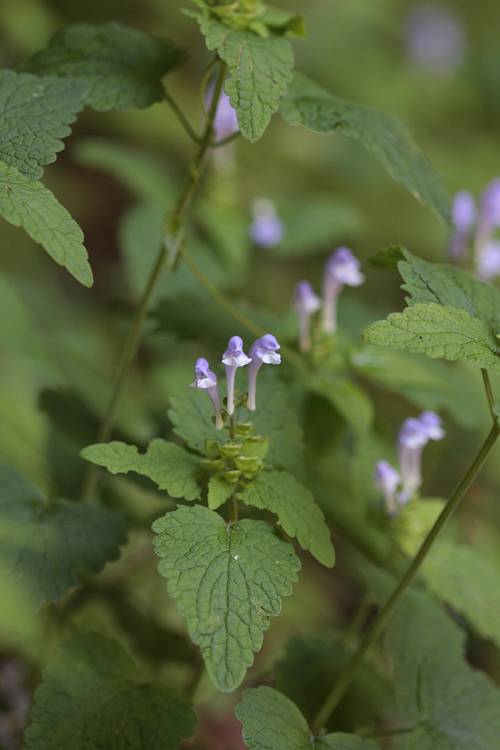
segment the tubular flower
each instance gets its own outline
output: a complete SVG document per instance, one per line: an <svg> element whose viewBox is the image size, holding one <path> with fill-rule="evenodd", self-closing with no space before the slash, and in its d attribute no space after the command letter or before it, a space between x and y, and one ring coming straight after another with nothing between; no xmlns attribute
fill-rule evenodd
<svg viewBox="0 0 500 750"><path fill-rule="evenodd" d="M405 503L419 490L422 481L421 472L421 460L423 448L431 440L440 440L445 436L440 417L433 412L428 411L423 413L418 419L412 418L405 420L398 436L398 449L401 475L402 479L402 490L398 498L400 503Z"/></svg>
<svg viewBox="0 0 500 750"><path fill-rule="evenodd" d="M222 362L225 366L227 386L227 410L229 415L234 414L234 388L236 372L238 368L249 364L251 360L243 351L243 339L238 336L234 336L229 339L228 346L223 355Z"/></svg>
<svg viewBox="0 0 500 750"><path fill-rule="evenodd" d="M271 201L264 199L260 199L255 202L252 210L253 220L250 226L250 237L255 244L261 247L273 247L277 245L282 241L284 234L284 226L278 216L274 205Z"/></svg>
<svg viewBox="0 0 500 750"><path fill-rule="evenodd" d="M364 283L364 276L360 269L360 262L348 247L340 247L331 254L326 263L323 284L323 330L329 334L334 334L337 328L337 300L344 285L356 287Z"/></svg>
<svg viewBox="0 0 500 750"><path fill-rule="evenodd" d="M204 358L197 358L195 365L195 379L190 387L206 390L212 402L214 409L216 421L216 429L223 429L223 423L220 405L220 398L217 381L217 376L210 369L208 361Z"/></svg>
<svg viewBox="0 0 500 750"><path fill-rule="evenodd" d="M256 410L256 382L257 374L263 364L268 364L279 365L281 362L281 356L279 353L280 345L275 337L271 334L266 334L255 341L252 346L249 353L251 360L249 367L247 408L251 411Z"/></svg>
<svg viewBox="0 0 500 750"><path fill-rule="evenodd" d="M214 129L217 141L223 140L238 131L239 126L236 111L231 105L229 97L223 92L222 92L217 109L214 124Z"/></svg>
<svg viewBox="0 0 500 750"><path fill-rule="evenodd" d="M377 461L375 472L375 482L378 488L382 491L388 513L392 516L396 514L398 507L398 503L396 495L396 491L401 481L401 477L398 471L390 464L386 460Z"/></svg>
<svg viewBox="0 0 500 750"><path fill-rule="evenodd" d="M305 352L309 350L311 346L310 333L310 321L311 317L321 306L321 300L315 293L311 284L307 281L300 281L296 284L294 299L294 308L298 314L299 320L299 346L301 351Z"/></svg>

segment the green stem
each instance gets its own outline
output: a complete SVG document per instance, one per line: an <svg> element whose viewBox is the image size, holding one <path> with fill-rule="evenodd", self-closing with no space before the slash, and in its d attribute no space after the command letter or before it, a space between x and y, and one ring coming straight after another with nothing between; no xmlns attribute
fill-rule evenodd
<svg viewBox="0 0 500 750"><path fill-rule="evenodd" d="M484 386L491 416L494 424L497 424L498 420L498 416L495 410L495 398L493 390L488 371L484 367L481 371Z"/></svg>
<svg viewBox="0 0 500 750"><path fill-rule="evenodd" d="M366 632L338 680L320 708L313 722L313 731L317 732L324 726L344 695L348 687L356 675L366 654L378 638L405 593L414 580L427 555L449 519L472 484L496 442L500 432L500 426L495 422L470 467L453 492L437 520L422 544L416 556L400 580L390 597Z"/></svg>
<svg viewBox="0 0 500 750"><path fill-rule="evenodd" d="M200 144L201 138L196 132L189 122L187 118L175 100L165 88L164 93L165 99L171 108L183 128L188 135L195 143Z"/></svg>
<svg viewBox="0 0 500 750"><path fill-rule="evenodd" d="M142 335L144 324L156 285L166 260L167 254L165 243L163 242L140 299L133 323L124 345L116 372L112 393L97 436L97 442L104 442L108 440L115 425L117 408L128 374L131 364L136 354ZM216 113L223 86L226 70L225 64L221 63L209 109L206 118L205 128L196 153L190 165L189 176L170 216L170 221L180 223L200 180L206 155L210 147ZM82 496L85 501L93 500L98 487L99 469L95 464L89 464L84 482Z"/></svg>

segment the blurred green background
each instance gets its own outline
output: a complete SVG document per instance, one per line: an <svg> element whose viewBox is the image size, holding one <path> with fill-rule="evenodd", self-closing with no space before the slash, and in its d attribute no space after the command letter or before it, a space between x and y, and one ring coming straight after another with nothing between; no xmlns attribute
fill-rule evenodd
<svg viewBox="0 0 500 750"><path fill-rule="evenodd" d="M47 168L44 180L82 226L96 281L91 291L81 288L19 230L0 220L0 457L50 493L77 496L83 467L77 451L92 439L109 394L111 377L141 283L157 248L158 193L164 193L161 208L164 212L182 180L193 146L165 104L144 111L100 113L84 111L56 164ZM237 301L253 319L293 342L296 325L289 306L295 281L306 276L319 287L326 252L347 243L363 260L368 282L358 290L348 290L342 300L341 327L356 339L365 324L403 306L398 277L367 267L366 258L389 244L400 243L427 260L445 260L450 230L399 186L357 144L336 136L322 137L286 126L277 115L262 140L253 146L240 140L218 153L197 209L188 246L210 280ZM307 37L294 43L298 67L336 94L402 117L451 192L466 188L476 195L500 172L500 57L498 53L500 6L485 0L433 4L390 0L284 0L279 4L306 14ZM120 408L118 432L139 443L165 431L168 397L185 393L195 356L219 356L228 335L239 332L184 268L174 279L163 279L141 353ZM195 24L181 12L188 0L0 0L0 67L18 68L64 24L116 20L173 39L190 53L187 64L167 80L169 89L198 128L202 117L198 90L200 78L210 58ZM376 405L377 438L366 447L363 474L369 485L374 460L390 449L401 419L426 406L442 411L449 437L426 456L426 488L436 496L448 493L475 450L488 419L479 377L465 368L432 369L427 388L410 383L420 360L409 358L398 365L409 387L368 386ZM340 564L333 577L310 565L279 623L273 625L260 668L265 671L290 635L314 632L348 618L356 588L346 567L341 541ZM300 409L305 421L311 485L317 485L324 505L351 502L352 456L336 411L290 390L290 409ZM494 456L459 519L464 539L478 543L500 568L497 503L500 467ZM424 8L446 14L452 27L451 56L432 65L418 60L409 48L412 20ZM274 202L288 232L282 249L255 249L248 238L252 201L264 197ZM138 522L138 544L144 544L145 527L165 504L148 488L124 480L110 503L124 502ZM145 176L157 174L158 189L143 190L135 167L124 167L124 147L152 159ZM498 652L478 638L470 649L476 661L496 673ZM107 622L99 601L80 615L83 621L114 633L122 627ZM165 584L158 580L147 589L142 581L133 597L140 612L149 612L151 598ZM211 745L209 729L202 748L223 747L219 727L213 732L219 744ZM170 605L159 617L179 625ZM335 488L333 500L323 488L326 482ZM327 595L334 614L321 600Z"/></svg>

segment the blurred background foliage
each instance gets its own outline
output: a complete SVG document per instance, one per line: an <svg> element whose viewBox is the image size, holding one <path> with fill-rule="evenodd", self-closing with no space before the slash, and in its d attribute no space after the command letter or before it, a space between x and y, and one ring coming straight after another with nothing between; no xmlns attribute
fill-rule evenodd
<svg viewBox="0 0 500 750"><path fill-rule="evenodd" d="M372 483L373 463L382 456L390 458L399 421L423 408L436 408L444 418L448 439L428 450L425 460L425 493L446 497L474 452L489 420L477 372L388 351L359 348L359 334L366 324L403 306L398 276L369 267L367 258L382 247L399 242L428 260L445 261L450 230L384 174L382 168L355 143L337 136L323 137L287 126L277 115L262 140L254 146L240 140L216 152L202 196L197 202L187 249L206 277L254 321L294 347L296 323L290 302L295 282L306 276L319 288L326 253L339 244L348 244L362 260L368 281L360 288L346 291L341 301L340 329L349 346L350 371L374 404L351 403L364 414L350 420L339 400L306 390L285 367L289 411L299 413L305 428L307 478L338 532L339 563L332 575L308 561L294 597L286 601L284 615L275 621L249 681L260 679L283 653L288 638L322 634L348 622L359 591L350 550L342 540L354 523L366 524L367 547L384 550L384 540L377 533L380 500ZM77 452L93 439L110 390L110 381L135 303L158 246L161 217L180 187L193 146L165 103L145 111L98 113L87 110L78 120L64 152L46 172L46 182L83 227L96 282L91 290L82 289L19 230L0 222L0 457L51 494L77 498L84 468ZM499 6L486 0L425 3L408 0L283 0L279 4L306 14L307 37L295 43L297 67L339 95L402 117L452 193L466 188L477 195L500 170L498 139L500 120ZM150 556L147 527L169 503L145 483L126 478L107 484L107 503L124 507L136 526L122 560L110 566L68 619L114 635L131 647L153 674L164 668L181 682L192 652ZM161 282L142 349L120 407L117 434L139 443L168 432L166 413L170 396L185 395L195 356L219 357L230 334L249 336L212 298L186 266ZM169 90L195 124L202 122L198 83L210 57L194 23L182 13L186 0L2 0L0 7L0 67L19 68L59 27L72 22L117 20L172 39L189 51L188 63L168 80ZM476 545L500 570L498 494L500 467L498 451L473 489L456 523L458 537ZM0 582L4 613L0 624L8 686L31 685L50 645L45 638L43 615L38 633L12 621L9 584ZM409 45L416 13L430 10L451 16L451 57L432 63L432 28L428 28L425 60ZM225 716L234 699L227 696L211 702L211 687L205 686L204 748L237 748L237 728ZM272 249L254 247L249 238L252 203L258 198L272 199L285 225L284 243ZM359 708L360 695L366 716L342 711L346 730L364 721L386 700L379 685L362 674L346 698ZM469 648L474 662L498 675L499 655L489 641L474 637ZM26 672L12 676L12 632L18 630L29 647ZM303 667L291 660L279 670L279 686L294 696L292 672ZM321 647L310 642L311 659L321 659Z"/></svg>

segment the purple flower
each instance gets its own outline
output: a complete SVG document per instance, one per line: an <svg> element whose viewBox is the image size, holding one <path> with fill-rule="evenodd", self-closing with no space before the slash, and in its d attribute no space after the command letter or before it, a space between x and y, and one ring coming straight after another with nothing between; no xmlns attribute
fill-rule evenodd
<svg viewBox="0 0 500 750"><path fill-rule="evenodd" d="M494 231L500 227L500 178L496 178L489 183L480 198L475 241L475 248L476 264L479 264L481 251L489 242L493 237Z"/></svg>
<svg viewBox="0 0 500 750"><path fill-rule="evenodd" d="M279 365L281 362L281 356L279 353L280 346L276 338L271 334L266 334L255 341L252 346L249 353L251 360L249 367L248 394L247 406L250 411L256 410L256 382L257 374L263 364L268 364Z"/></svg>
<svg viewBox="0 0 500 750"><path fill-rule="evenodd" d="M238 131L239 127L236 111L231 105L229 97L223 92L222 92L217 109L214 125L214 129L217 141L222 140L233 134L234 132ZM209 97L211 98L210 92Z"/></svg>
<svg viewBox="0 0 500 750"><path fill-rule="evenodd" d="M406 33L406 45L409 58L418 67L433 75L447 77L452 75L463 63L467 45L464 29L458 17L451 8L432 3L422 3L413 8L408 17Z"/></svg>
<svg viewBox="0 0 500 750"><path fill-rule="evenodd" d="M491 240L483 245L476 253L476 274L479 279L483 281L490 281L500 275L500 241L496 240Z"/></svg>
<svg viewBox="0 0 500 750"><path fill-rule="evenodd" d="M311 284L307 281L299 281L296 286L294 297L294 308L297 312L299 317L299 346L301 351L305 352L309 350L311 346L310 335L310 318L321 306L321 301L314 291Z"/></svg>
<svg viewBox="0 0 500 750"><path fill-rule="evenodd" d="M197 358L195 365L195 379L190 387L206 390L213 404L216 420L216 429L222 429L223 423L220 406L220 399L217 381L217 377L210 369L208 361L204 358Z"/></svg>
<svg viewBox="0 0 500 750"><path fill-rule="evenodd" d="M402 491L398 497L399 503L404 503L411 499L421 486L422 479L421 474L421 458L423 449L430 440L441 440L445 435L440 417L433 412L428 411L423 413L419 418L408 418L403 424L398 437L398 445L399 461L402 480Z"/></svg>
<svg viewBox="0 0 500 750"><path fill-rule="evenodd" d="M234 336L229 339L228 346L222 358L222 362L225 366L227 386L227 410L229 415L234 414L234 389L236 370L240 367L248 365L252 360L243 352L243 339L238 336Z"/></svg>
<svg viewBox="0 0 500 750"><path fill-rule="evenodd" d="M450 243L449 254L455 260L461 260L465 256L470 239L472 230L476 220L476 208L474 199L471 193L467 191L461 191L455 195L452 210L452 219L455 230Z"/></svg>
<svg viewBox="0 0 500 750"><path fill-rule="evenodd" d="M249 231L252 241L257 245L261 247L273 247L277 245L282 241L284 234L284 226L278 216L275 208L272 202L267 200L262 199L255 202L252 210L253 218Z"/></svg>
<svg viewBox="0 0 500 750"><path fill-rule="evenodd" d="M323 282L323 330L327 333L331 334L335 333L337 326L337 303L338 297L344 285L356 287L363 283L364 277L360 269L360 262L348 247L340 247L331 254L326 263Z"/></svg>
<svg viewBox="0 0 500 750"><path fill-rule="evenodd" d="M401 477L398 471L390 464L386 460L377 461L375 472L375 482L378 488L382 491L386 505L387 510L390 515L396 515L398 504L396 496L396 491L401 481Z"/></svg>

